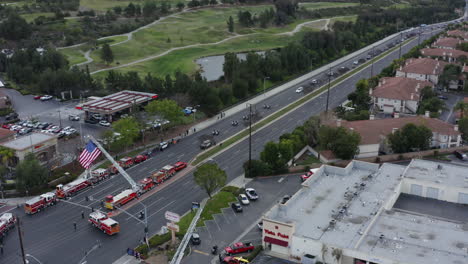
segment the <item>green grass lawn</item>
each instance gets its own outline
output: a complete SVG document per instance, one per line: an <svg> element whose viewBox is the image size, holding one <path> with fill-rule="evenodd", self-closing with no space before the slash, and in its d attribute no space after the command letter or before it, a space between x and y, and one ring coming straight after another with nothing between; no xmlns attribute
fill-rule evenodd
<svg viewBox="0 0 468 264"><path fill-rule="evenodd" d="M332 18L330 19L329 28L331 28L335 22L339 21L344 22L355 22L357 19L357 15L352 15L348 16L345 16Z"/></svg>
<svg viewBox="0 0 468 264"><path fill-rule="evenodd" d="M33 21L38 17L42 16L49 17L54 17L54 13L50 12L40 12L40 13L22 14L20 16L25 19L28 23Z"/></svg>
<svg viewBox="0 0 468 264"><path fill-rule="evenodd" d="M208 200L208 201L198 221L197 226L202 226L204 225L204 221L213 219L213 214L216 214L221 213L221 208L225 208L230 206L229 203L235 201L236 197L230 192L221 191L215 195L212 199Z"/></svg>
<svg viewBox="0 0 468 264"><path fill-rule="evenodd" d="M60 52L65 55L68 61L70 66L78 63L85 62L86 60L83 54L84 52L82 49L78 48L67 48L65 49L61 49Z"/></svg>
<svg viewBox="0 0 468 264"><path fill-rule="evenodd" d="M355 6L360 4L358 3L348 3L342 2L344 3L336 2L310 2L306 3L300 3L299 5L300 7L304 7L307 9L319 9L337 7L342 7Z"/></svg>

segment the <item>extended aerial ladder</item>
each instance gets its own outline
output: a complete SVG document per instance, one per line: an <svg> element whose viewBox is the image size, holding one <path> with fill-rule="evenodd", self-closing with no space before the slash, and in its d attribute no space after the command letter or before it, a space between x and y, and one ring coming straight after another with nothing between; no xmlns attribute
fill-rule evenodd
<svg viewBox="0 0 468 264"><path fill-rule="evenodd" d="M137 184L118 163L114 159L102 146L93 136L89 135L90 140L99 148L104 155L112 164L124 178L128 181L131 186L133 191L137 192L139 191L139 187Z"/></svg>

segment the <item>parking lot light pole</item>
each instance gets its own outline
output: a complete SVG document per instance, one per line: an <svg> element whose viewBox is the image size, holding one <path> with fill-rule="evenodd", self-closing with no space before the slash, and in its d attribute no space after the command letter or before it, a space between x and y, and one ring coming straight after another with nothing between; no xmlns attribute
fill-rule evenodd
<svg viewBox="0 0 468 264"><path fill-rule="evenodd" d="M61 111L61 110L56 111L58 112L59 118L59 122L61 128L62 126Z"/></svg>

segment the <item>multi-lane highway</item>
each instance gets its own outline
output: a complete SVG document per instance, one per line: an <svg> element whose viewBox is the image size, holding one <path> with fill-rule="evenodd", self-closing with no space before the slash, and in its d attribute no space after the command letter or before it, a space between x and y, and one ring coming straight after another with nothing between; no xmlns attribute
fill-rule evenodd
<svg viewBox="0 0 468 264"><path fill-rule="evenodd" d="M111 263L124 254L127 248L136 246L144 236L144 226L127 215L121 214L115 218L121 225L121 233L111 238L89 225L86 219L81 219L81 212L89 213L89 209L84 209L77 205L98 207L105 196L129 187L128 183L119 175L68 200L79 205L61 203L33 216L26 216L20 208L12 211L21 217L25 252L35 257L44 263L77 263L98 240L102 243L101 247L88 255L87 263ZM135 180L139 180L167 164L178 160L189 161L199 152L199 137L204 134L210 134L214 128L220 131L217 141L227 138L243 129L242 116L247 114L247 110L226 118L207 128L191 135L145 162L129 169L128 172ZM192 201L199 201L207 195L195 184L191 172L174 182L158 187L159 191L142 202L148 207L149 225L149 232L153 234L159 231L161 226L165 225L164 212L168 210L181 214L189 210ZM322 112L325 108L326 93L323 93L294 111L255 133L252 143L253 147L253 157L257 158L265 143L271 140L277 140L281 134L291 131L311 116ZM242 174L242 164L248 159L248 140L243 140L214 158L221 168L227 171L229 181ZM270 97L259 103L256 108L264 117L300 98L304 94L294 92L298 86L308 86L311 79L326 79L325 72L321 74ZM370 77L370 65L330 90L330 107L335 107L345 100L348 94L354 90L355 83L360 79ZM0 263L22 263L17 233L12 231L4 241L4 255L0 257ZM374 63L372 72L377 73L398 57L398 49L388 56ZM414 39L402 47L402 54L418 43L418 39ZM358 57L348 60L343 66L351 68L354 61L367 56L367 51ZM138 203L127 211L135 215L143 208ZM374 48L383 50L390 42L394 42L399 36ZM420 36L422 41L432 35L429 31ZM241 122L237 127L230 126L233 119ZM267 104L273 108L265 111L261 106ZM77 231L73 227L73 222L77 222ZM89 201L85 201L85 196L92 197Z"/></svg>

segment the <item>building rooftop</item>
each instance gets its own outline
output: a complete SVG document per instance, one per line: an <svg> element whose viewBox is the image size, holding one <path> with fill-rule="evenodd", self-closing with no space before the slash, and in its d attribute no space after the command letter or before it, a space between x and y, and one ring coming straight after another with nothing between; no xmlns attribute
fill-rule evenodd
<svg viewBox="0 0 468 264"><path fill-rule="evenodd" d="M149 93L125 90L117 93L113 94L94 100L85 103L76 107L79 108L77 109L93 112L108 114L120 111L126 109L130 108L133 104L137 105L157 98L159 95Z"/></svg>
<svg viewBox="0 0 468 264"><path fill-rule="evenodd" d="M404 66L400 67L399 71L405 72L408 73L412 73L430 75L438 75L442 73L444 68L448 63L446 62L440 61L436 59L426 58L419 58L415 59L411 58L412 59L407 59Z"/></svg>
<svg viewBox="0 0 468 264"><path fill-rule="evenodd" d="M451 30L453 31L448 31L447 34L449 36L459 37L464 38L462 39L468 38L468 32L459 30Z"/></svg>
<svg viewBox="0 0 468 264"><path fill-rule="evenodd" d="M445 38L439 38L439 39L435 41L433 46L438 47L456 48L457 45L462 42L460 39L456 38L447 37Z"/></svg>
<svg viewBox="0 0 468 264"><path fill-rule="evenodd" d="M408 167L394 164L386 163L379 168L378 164L355 161L351 162L346 168L341 168L324 165L313 176L303 183L302 188L285 204L278 204L265 214L264 218L276 221L294 224L294 236L315 240L330 246L354 250L375 256L375 262L382 263L411 263L415 264L442 263L464 264L468 262L468 224L405 211L392 208L400 189L401 183L406 176L417 174L419 166L428 165L428 170L432 170L442 163L427 161L413 160ZM464 169L466 174L468 168L462 166L458 168L446 168L452 172ZM420 175L415 177L423 180L432 179L432 176ZM443 183L453 184L448 181Z"/></svg>
<svg viewBox="0 0 468 264"><path fill-rule="evenodd" d="M407 124L412 123L418 125L424 125L436 133L454 136L460 135L460 133L455 126L436 118L431 118L424 116L409 116L411 117L406 117L382 119L368 120L348 121L342 120L338 122L329 123L330 125L335 126L341 125L342 126L355 131L361 135L361 144L378 144L388 135L393 132L394 129L399 129Z"/></svg>
<svg viewBox="0 0 468 264"><path fill-rule="evenodd" d="M24 150L32 147L36 149L37 148L41 147L40 144L50 140L54 138L56 138L56 136L48 134L42 133L31 133L31 134L20 137L17 138L12 140L1 143L0 145L15 150Z"/></svg>
<svg viewBox="0 0 468 264"><path fill-rule="evenodd" d="M463 166L446 163L438 163L430 161L424 160L413 160L406 169L404 175L405 178L415 179L419 181L429 182L435 185L451 186L454 187L468 188L468 171L467 167Z"/></svg>
<svg viewBox="0 0 468 264"><path fill-rule="evenodd" d="M424 87L428 86L433 87L433 83L426 81L422 81L410 78L400 77L387 77L381 79L378 86L372 91L372 96L374 97L394 99L403 100L408 100L419 101L421 91Z"/></svg>
<svg viewBox="0 0 468 264"><path fill-rule="evenodd" d="M431 48L424 48L420 50L422 55L425 56L447 57L458 58L461 56L465 56L468 57L468 52L462 51L463 50L451 49Z"/></svg>

